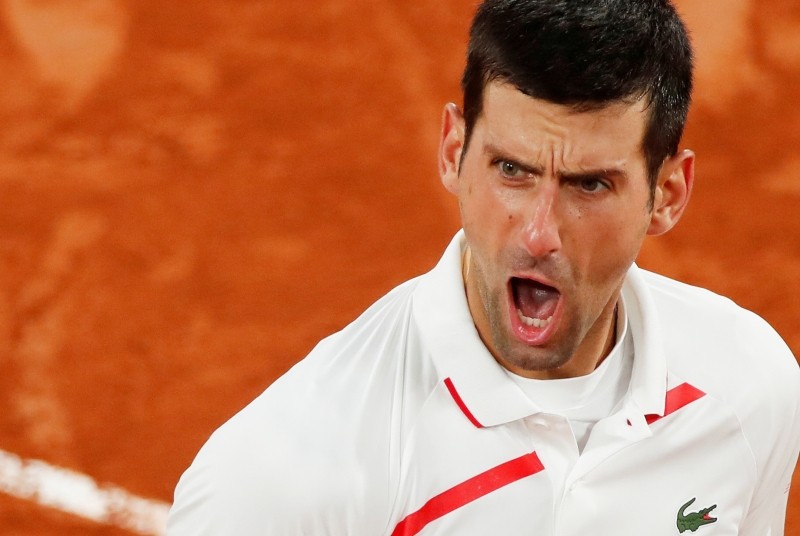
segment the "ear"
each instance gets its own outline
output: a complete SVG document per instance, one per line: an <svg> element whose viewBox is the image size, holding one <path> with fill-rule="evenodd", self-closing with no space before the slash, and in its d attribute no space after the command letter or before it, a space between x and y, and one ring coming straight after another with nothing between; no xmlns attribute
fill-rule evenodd
<svg viewBox="0 0 800 536"><path fill-rule="evenodd" d="M695 155L691 150L684 150L666 160L660 169L656 187L650 224L647 233L651 235L661 235L670 230L680 219L689 201L694 181Z"/></svg>
<svg viewBox="0 0 800 536"><path fill-rule="evenodd" d="M447 190L454 194L458 195L459 175L459 170L464 141L464 117L457 105L450 103L445 106L443 111L440 144L438 154L438 166L441 180Z"/></svg>

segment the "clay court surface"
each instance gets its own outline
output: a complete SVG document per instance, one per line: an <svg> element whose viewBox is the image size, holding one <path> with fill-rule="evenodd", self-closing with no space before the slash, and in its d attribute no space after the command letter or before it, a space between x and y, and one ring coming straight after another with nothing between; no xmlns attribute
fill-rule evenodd
<svg viewBox="0 0 800 536"><path fill-rule="evenodd" d="M326 0L307 1L157 2L150 0L0 0L0 118L0 411L0 450L8 462L0 471L0 535L131 535L124 513L118 510L94 520L43 505L43 490L10 488L10 467L31 468L36 460L92 478L102 494L117 488L162 507L169 503L176 481L210 433L304 355L322 337L343 326L392 286L431 267L458 226L455 203L438 183L435 160L441 105L459 98L458 84L472 1ZM800 151L800 4L794 0L680 0L698 49L697 94L684 144L698 153L698 180L689 213L671 234L648 242L639 265L723 293L768 319L800 356ZM800 536L800 478L795 478L787 535Z"/></svg>

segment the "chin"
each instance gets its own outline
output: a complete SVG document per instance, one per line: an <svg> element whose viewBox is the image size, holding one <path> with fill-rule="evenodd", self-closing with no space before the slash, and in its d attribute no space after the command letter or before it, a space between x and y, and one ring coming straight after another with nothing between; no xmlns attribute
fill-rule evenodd
<svg viewBox="0 0 800 536"><path fill-rule="evenodd" d="M561 352L554 350L547 350L540 348L533 348L527 347L525 348L511 349L507 352L503 352L503 365L513 372L516 370L530 372L538 372L557 369L563 366L569 362L572 352L567 351Z"/></svg>

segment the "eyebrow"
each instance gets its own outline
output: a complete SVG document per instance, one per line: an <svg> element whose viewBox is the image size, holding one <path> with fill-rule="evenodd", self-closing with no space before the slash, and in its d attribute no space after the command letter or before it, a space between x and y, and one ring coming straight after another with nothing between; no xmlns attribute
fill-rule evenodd
<svg viewBox="0 0 800 536"><path fill-rule="evenodd" d="M559 172L557 175L560 179L570 181L576 181L596 179L627 179L628 175L624 170L617 168L600 168L582 171L570 172L571 171ZM507 160L516 164L526 172L536 176L540 176L544 175L544 169L538 165L521 162L515 157L491 143L485 143L484 150L491 156L492 160Z"/></svg>
<svg viewBox="0 0 800 536"><path fill-rule="evenodd" d="M620 169L613 168L611 169L600 169L575 172L563 172L557 173L560 179L572 182L577 182L585 180L608 179L627 179L628 176L626 172Z"/></svg>
<svg viewBox="0 0 800 536"><path fill-rule="evenodd" d="M491 143L484 143L484 152L488 154L493 161L498 160L506 160L515 164L528 173L538 176L544 175L544 169L540 166L522 162L516 157L512 156L506 151Z"/></svg>

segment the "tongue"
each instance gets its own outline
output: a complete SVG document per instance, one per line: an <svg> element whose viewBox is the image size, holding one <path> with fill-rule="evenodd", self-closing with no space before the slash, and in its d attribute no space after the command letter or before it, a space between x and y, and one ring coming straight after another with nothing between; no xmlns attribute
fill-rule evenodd
<svg viewBox="0 0 800 536"><path fill-rule="evenodd" d="M545 320L551 316L555 310L560 294L556 289L531 280L521 279L512 279L514 297L517 308L521 311L523 315L529 318L537 318L541 320Z"/></svg>

